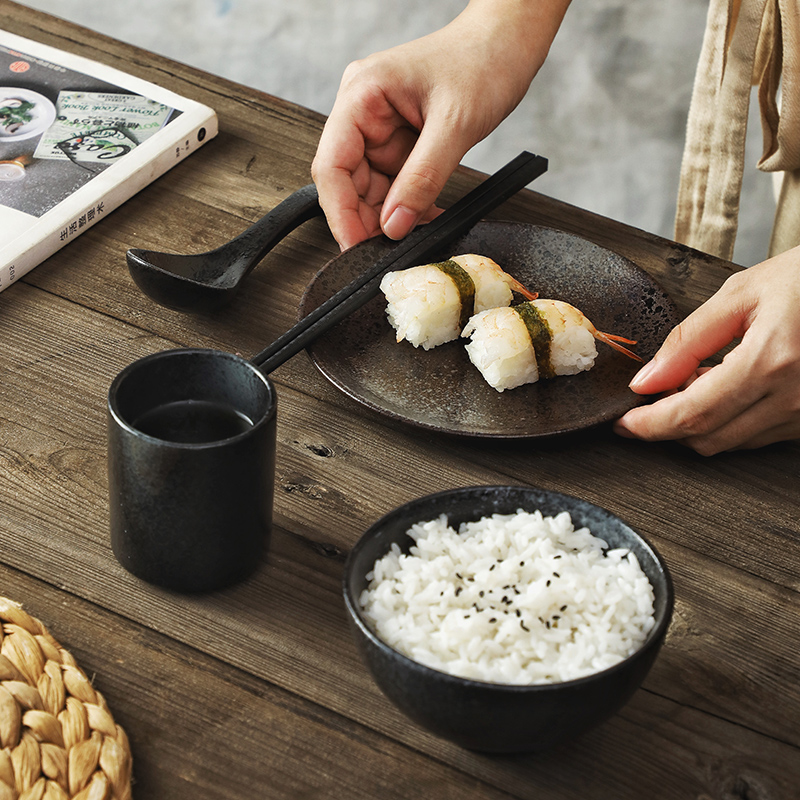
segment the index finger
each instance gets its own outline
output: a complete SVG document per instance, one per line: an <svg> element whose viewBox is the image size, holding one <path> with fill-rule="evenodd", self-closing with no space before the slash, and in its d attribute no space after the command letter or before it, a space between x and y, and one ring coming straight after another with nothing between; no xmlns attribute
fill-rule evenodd
<svg viewBox="0 0 800 800"><path fill-rule="evenodd" d="M735 429L730 424L764 398L766 391L762 382L755 378L756 367L750 363L745 355L734 351L736 358L728 357L720 364L704 372L682 390L662 398L654 403L633 409L625 414L615 425L617 432L650 441L707 437L709 445L713 438L711 434L728 426L728 433L733 433Z"/></svg>
<svg viewBox="0 0 800 800"><path fill-rule="evenodd" d="M717 353L724 347L743 334L745 324L746 312L727 282L720 290L673 329L651 361L643 367L630 383L630 389L641 394L651 394L677 389L691 377L703 360Z"/></svg>

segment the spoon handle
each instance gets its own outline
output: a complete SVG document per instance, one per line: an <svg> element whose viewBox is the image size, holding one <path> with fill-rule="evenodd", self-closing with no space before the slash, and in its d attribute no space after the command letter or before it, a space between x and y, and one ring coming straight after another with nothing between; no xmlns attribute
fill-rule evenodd
<svg viewBox="0 0 800 800"><path fill-rule="evenodd" d="M227 251L233 250L236 254L236 261L249 262L249 266L242 276L246 275L272 248L290 232L306 221L323 213L319 204L317 190L315 184L309 184L294 192L268 213L224 246Z"/></svg>
<svg viewBox="0 0 800 800"><path fill-rule="evenodd" d="M534 179L547 171L547 159L524 151L496 173L485 180L430 223L420 226L357 278L335 294L253 358L251 362L268 374L377 294L382 276L391 269L402 269L421 263L431 253L449 245L476 224L480 219Z"/></svg>

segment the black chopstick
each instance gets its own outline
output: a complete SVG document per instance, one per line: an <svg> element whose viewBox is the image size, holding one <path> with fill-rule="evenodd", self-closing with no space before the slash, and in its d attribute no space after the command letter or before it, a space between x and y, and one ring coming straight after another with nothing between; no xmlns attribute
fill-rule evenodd
<svg viewBox="0 0 800 800"><path fill-rule="evenodd" d="M524 152L489 177L431 222L418 228L393 247L391 251L250 360L268 374L377 294L382 276L391 269L400 270L422 263L430 253L446 246L464 234L482 218L530 182L546 171L548 162L544 157Z"/></svg>

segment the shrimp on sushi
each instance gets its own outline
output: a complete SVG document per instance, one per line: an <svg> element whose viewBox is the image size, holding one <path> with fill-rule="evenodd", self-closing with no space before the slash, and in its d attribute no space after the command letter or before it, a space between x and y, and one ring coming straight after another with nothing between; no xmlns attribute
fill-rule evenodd
<svg viewBox="0 0 800 800"><path fill-rule="evenodd" d="M634 360L643 360L620 343L637 344L633 340L601 332L575 307L562 301L547 299L536 299L512 307L498 308L481 312L470 319L461 336L472 338L466 348L469 358L490 385L500 392L544 378L574 374L591 369L597 356L595 340L600 340Z"/></svg>
<svg viewBox="0 0 800 800"><path fill-rule="evenodd" d="M531 300L536 297L491 259L480 255L468 254L451 257L448 261L417 266L405 270L386 273L379 286L387 301L387 318L395 330L397 341L407 340L414 346L427 350L449 341L456 340L471 316L490 308L511 305L514 291Z"/></svg>

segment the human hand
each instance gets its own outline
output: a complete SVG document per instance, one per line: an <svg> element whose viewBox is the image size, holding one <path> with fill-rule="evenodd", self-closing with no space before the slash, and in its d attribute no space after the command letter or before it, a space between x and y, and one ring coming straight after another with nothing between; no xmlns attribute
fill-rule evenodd
<svg viewBox="0 0 800 800"><path fill-rule="evenodd" d="M619 435L651 441L677 439L705 456L723 451L758 447L800 437L800 246L731 276L718 292L672 331L652 360L634 377L630 387L639 394L668 393L653 404L631 410L614 424ZM741 339L718 366L699 368L701 362L737 339Z"/></svg>
<svg viewBox="0 0 800 800"><path fill-rule="evenodd" d="M344 74L336 100L321 137L311 171L332 233L343 250L382 231L392 239L402 238L417 224L437 216L435 200L466 152L495 128L521 100L546 55L570 0L558 0L530 3L513 0L472 0L465 11L446 27L430 35L350 64Z"/></svg>

